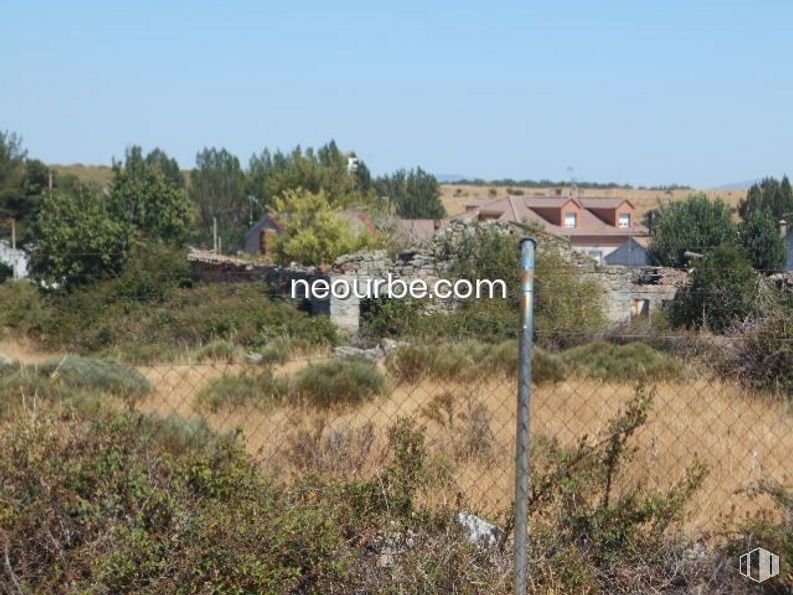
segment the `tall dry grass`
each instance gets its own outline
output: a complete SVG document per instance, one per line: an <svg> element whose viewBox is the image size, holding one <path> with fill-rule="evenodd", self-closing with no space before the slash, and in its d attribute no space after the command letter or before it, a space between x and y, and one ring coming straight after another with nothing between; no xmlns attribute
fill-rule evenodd
<svg viewBox="0 0 793 595"><path fill-rule="evenodd" d="M212 427L224 430L239 430L249 450L257 455L268 472L287 482L316 460L321 467L349 477L369 476L387 465L388 430L399 417L412 416L424 427L432 456L431 466L436 482L423 496L425 503L461 506L488 515L500 514L509 506L513 495L516 383L485 378L468 382L430 381L396 385L391 392L366 403L329 410L285 405L264 411L251 407L208 413L197 409L194 396L205 383L226 374L239 374L241 366L232 363L141 368L155 389L139 407L165 415L176 413L186 418L205 416ZM688 381L647 383L654 396L654 408L648 423L635 436L636 452L619 480L622 490L638 485L662 490L683 477L686 469L699 459L710 469L702 490L695 496L686 525L696 531L716 528L720 522L759 511L765 503L754 501L744 491L762 479L791 484L793 473L793 415L785 401L773 401L724 382L702 379ZM572 378L564 382L535 387L532 408L532 430L534 438L554 439L563 445L575 446L583 435L594 439L635 393L635 385ZM305 364L292 362L287 369L292 374ZM306 446L318 451L309 456Z"/></svg>

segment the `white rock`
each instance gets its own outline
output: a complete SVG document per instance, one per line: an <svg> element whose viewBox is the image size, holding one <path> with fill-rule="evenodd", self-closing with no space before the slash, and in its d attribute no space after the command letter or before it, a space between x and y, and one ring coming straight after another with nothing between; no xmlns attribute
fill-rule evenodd
<svg viewBox="0 0 793 595"><path fill-rule="evenodd" d="M467 531L469 543L476 545L487 547L492 547L498 544L503 536L503 531L494 525L470 513L460 512L458 515L458 521L463 528Z"/></svg>

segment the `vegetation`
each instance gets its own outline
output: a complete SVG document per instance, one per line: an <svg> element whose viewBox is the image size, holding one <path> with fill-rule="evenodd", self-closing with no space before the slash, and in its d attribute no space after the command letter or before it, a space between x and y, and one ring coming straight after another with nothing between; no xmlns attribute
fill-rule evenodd
<svg viewBox="0 0 793 595"><path fill-rule="evenodd" d="M699 263L694 272L689 286L679 292L672 304L670 315L673 324L687 328L706 329L718 333L724 333L758 312L759 280L750 263L737 248L724 247L712 251L708 256Z"/></svg>
<svg viewBox="0 0 793 595"><path fill-rule="evenodd" d="M184 189L184 181L177 163L160 150L156 149L143 158L140 147L134 146L127 150L124 164L114 163L112 188L110 198L112 218L126 222L142 236L151 241L173 246L183 245L192 234L194 214L193 207Z"/></svg>
<svg viewBox="0 0 793 595"><path fill-rule="evenodd" d="M69 355L37 365L24 365L11 361L4 363L0 359L0 416L6 416L11 412L37 399L91 409L108 405L111 397L121 399L122 403L129 406L149 392L150 384L138 371L113 361Z"/></svg>
<svg viewBox="0 0 793 595"><path fill-rule="evenodd" d="M204 426L179 420L108 411L86 418L46 411L14 416L0 436L0 473L4 477L2 530L7 537L4 581L22 591L52 591L64 587L118 592L153 591L164 593L190 591L235 592L440 592L479 593L484 583L489 593L511 593L511 551L502 540L490 546L471 542L456 520L456 508L424 508L421 495L438 487L437 467L423 431L412 420L399 419L389 431L388 461L375 478L338 480L327 475L308 472L297 478L292 489L273 484L231 436L214 434ZM541 438L533 455L535 476L531 493L531 592L654 591L673 583L689 591L715 577L703 567L701 556L687 556L689 544L675 528L706 473L702 466L693 466L682 480L661 491L637 486L622 490L618 479L631 455L631 439L647 420L651 405L650 396L641 392L595 439L583 439L571 450ZM729 591L732 575L716 578Z"/></svg>
<svg viewBox="0 0 793 595"><path fill-rule="evenodd" d="M179 278L163 270L159 273L173 285L164 284L160 289L166 293L148 294L149 281L145 278L123 276L118 279L80 289L65 295L42 295L28 284L5 284L0 287L0 310L0 327L34 339L47 348L71 350L83 354L110 354L132 363L180 358L216 339L225 339L247 350L259 350L264 354L276 349L283 353L283 349L310 350L333 344L337 341L337 332L328 318L312 318L296 309L291 303L274 301L267 297L267 288L261 284L217 285L192 288L174 286ZM274 353L267 357L282 357ZM152 273L151 284L157 277Z"/></svg>
<svg viewBox="0 0 793 595"><path fill-rule="evenodd" d="M503 279L508 285L508 300L470 300L449 317L448 325L456 325L461 336L489 336L496 340L517 336L520 328L518 316L521 291L517 272L520 268L519 238L498 225L483 225L473 229L472 233L451 241L447 248L452 261L452 273L461 279ZM536 260L535 293L535 327L540 345L552 348L564 347L576 343L581 332L595 333L603 329L605 322L602 300L602 289L596 281L582 277L578 269L566 260L556 241L539 229L527 230L539 238Z"/></svg>
<svg viewBox="0 0 793 595"><path fill-rule="evenodd" d="M402 218L411 219L440 219L446 216L445 208L440 200L440 187L435 177L418 167L409 171L402 169L389 176L382 176L376 180L375 187L379 195L387 197L396 215Z"/></svg>
<svg viewBox="0 0 793 595"><path fill-rule="evenodd" d="M460 342L429 344L414 344L401 347L390 354L386 362L387 369L397 382L416 383L426 378L444 381L454 381L467 383L496 378L516 378L518 367L518 344L515 340L494 344L468 340ZM535 347L533 361L533 381L537 384L562 381L565 377L567 369L560 357Z"/></svg>
<svg viewBox="0 0 793 595"><path fill-rule="evenodd" d="M13 267L3 262L0 262L0 284L4 283L7 279L12 279L14 275Z"/></svg>
<svg viewBox="0 0 793 595"><path fill-rule="evenodd" d="M374 246L377 240L368 231L362 223L357 230L353 224L338 208L331 205L323 190L316 194L300 189L287 191L275 203L275 209L286 230L276 237L274 248L279 262L287 265L292 262L307 265L332 264L339 256L361 249Z"/></svg>
<svg viewBox="0 0 793 595"><path fill-rule="evenodd" d="M793 397L793 320L790 310L780 307L771 312L769 316L753 325L732 346L725 359L722 372L726 375L738 374L739 378L750 387L773 394Z"/></svg>
<svg viewBox="0 0 793 595"><path fill-rule="evenodd" d="M736 242L736 230L731 218L731 208L719 199L711 200L704 194L691 194L687 200L679 202L670 202L664 205L658 210L655 231L650 244L650 253L661 265L680 267L686 264L685 252L706 253L721 246L734 246Z"/></svg>
<svg viewBox="0 0 793 595"><path fill-rule="evenodd" d="M277 199L289 191L301 188L313 194L324 192L330 205L341 207L371 203L373 199L371 176L365 163L357 157L355 171L349 172L348 158L355 158L354 153L346 154L341 151L333 140L316 150L309 148L304 150L298 147L286 154L279 151L272 153L265 148L259 155L252 155L249 164L249 187L252 194L257 197L259 204L265 208L273 207Z"/></svg>
<svg viewBox="0 0 793 595"><path fill-rule="evenodd" d="M326 362L311 364L296 374L293 388L294 398L298 401L321 407L328 407L336 405L357 405L385 392L386 386L385 378L372 360L357 358L336 358Z"/></svg>
<svg viewBox="0 0 793 595"><path fill-rule="evenodd" d="M133 240L133 228L128 222L114 217L105 197L95 190L85 187L69 191L58 191L44 198L36 223L36 245L31 254L30 264L33 275L49 289L70 289L98 281L119 273L123 268L130 252Z"/></svg>
<svg viewBox="0 0 793 595"><path fill-rule="evenodd" d="M782 219L790 219L793 214L793 190L787 176L783 176L781 182L772 177L765 178L759 184L755 184L748 190L746 198L738 204L738 212L743 220L749 219L754 213L764 212L776 223Z"/></svg>
<svg viewBox="0 0 793 595"><path fill-rule="evenodd" d="M679 380L685 378L685 368L680 360L655 349L645 343L635 342L619 345L600 341L596 341L561 352L560 357L573 373L605 381L620 382L667 380Z"/></svg>
<svg viewBox="0 0 793 595"><path fill-rule="evenodd" d="M240 245L244 233L250 225L249 210L252 206L248 202L246 191L246 178L238 158L230 153L225 148L219 149L214 148L205 148L196 155L196 166L192 171L190 177L190 196L198 211L198 220L197 239L205 245L211 245L214 221L217 221L218 234L223 246L231 249Z"/></svg>
<svg viewBox="0 0 793 595"><path fill-rule="evenodd" d="M283 400L289 393L290 388L288 382L285 378L275 377L270 369L246 371L239 375L226 375L210 382L197 394L196 401L199 406L215 412L221 409L232 410L243 407L247 408L254 407L261 409L269 409Z"/></svg>
<svg viewBox="0 0 793 595"><path fill-rule="evenodd" d="M741 223L739 227L739 236L740 244L755 270L766 272L774 272L782 269L785 263L786 254L784 241L780 234L777 223L766 210L754 210Z"/></svg>

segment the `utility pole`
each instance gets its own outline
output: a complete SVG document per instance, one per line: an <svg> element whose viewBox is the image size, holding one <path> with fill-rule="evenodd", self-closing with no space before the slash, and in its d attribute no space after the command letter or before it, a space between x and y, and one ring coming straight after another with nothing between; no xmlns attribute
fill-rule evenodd
<svg viewBox="0 0 793 595"><path fill-rule="evenodd" d="M13 218L11 219L12 241L12 250L16 250L16 236L15 223L15 219Z"/></svg>
<svg viewBox="0 0 793 595"><path fill-rule="evenodd" d="M217 222L217 218L213 216L213 250L217 255L218 249L218 245Z"/></svg>

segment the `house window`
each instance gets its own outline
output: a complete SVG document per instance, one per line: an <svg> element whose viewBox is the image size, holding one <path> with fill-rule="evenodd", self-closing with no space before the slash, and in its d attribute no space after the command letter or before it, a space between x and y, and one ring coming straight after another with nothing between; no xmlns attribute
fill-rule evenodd
<svg viewBox="0 0 793 595"><path fill-rule="evenodd" d="M564 228L576 228L576 213L565 213L564 218Z"/></svg>
<svg viewBox="0 0 793 595"><path fill-rule="evenodd" d="M628 228L630 225L630 214L628 213L623 213L619 215L619 217L618 224L619 228Z"/></svg>

